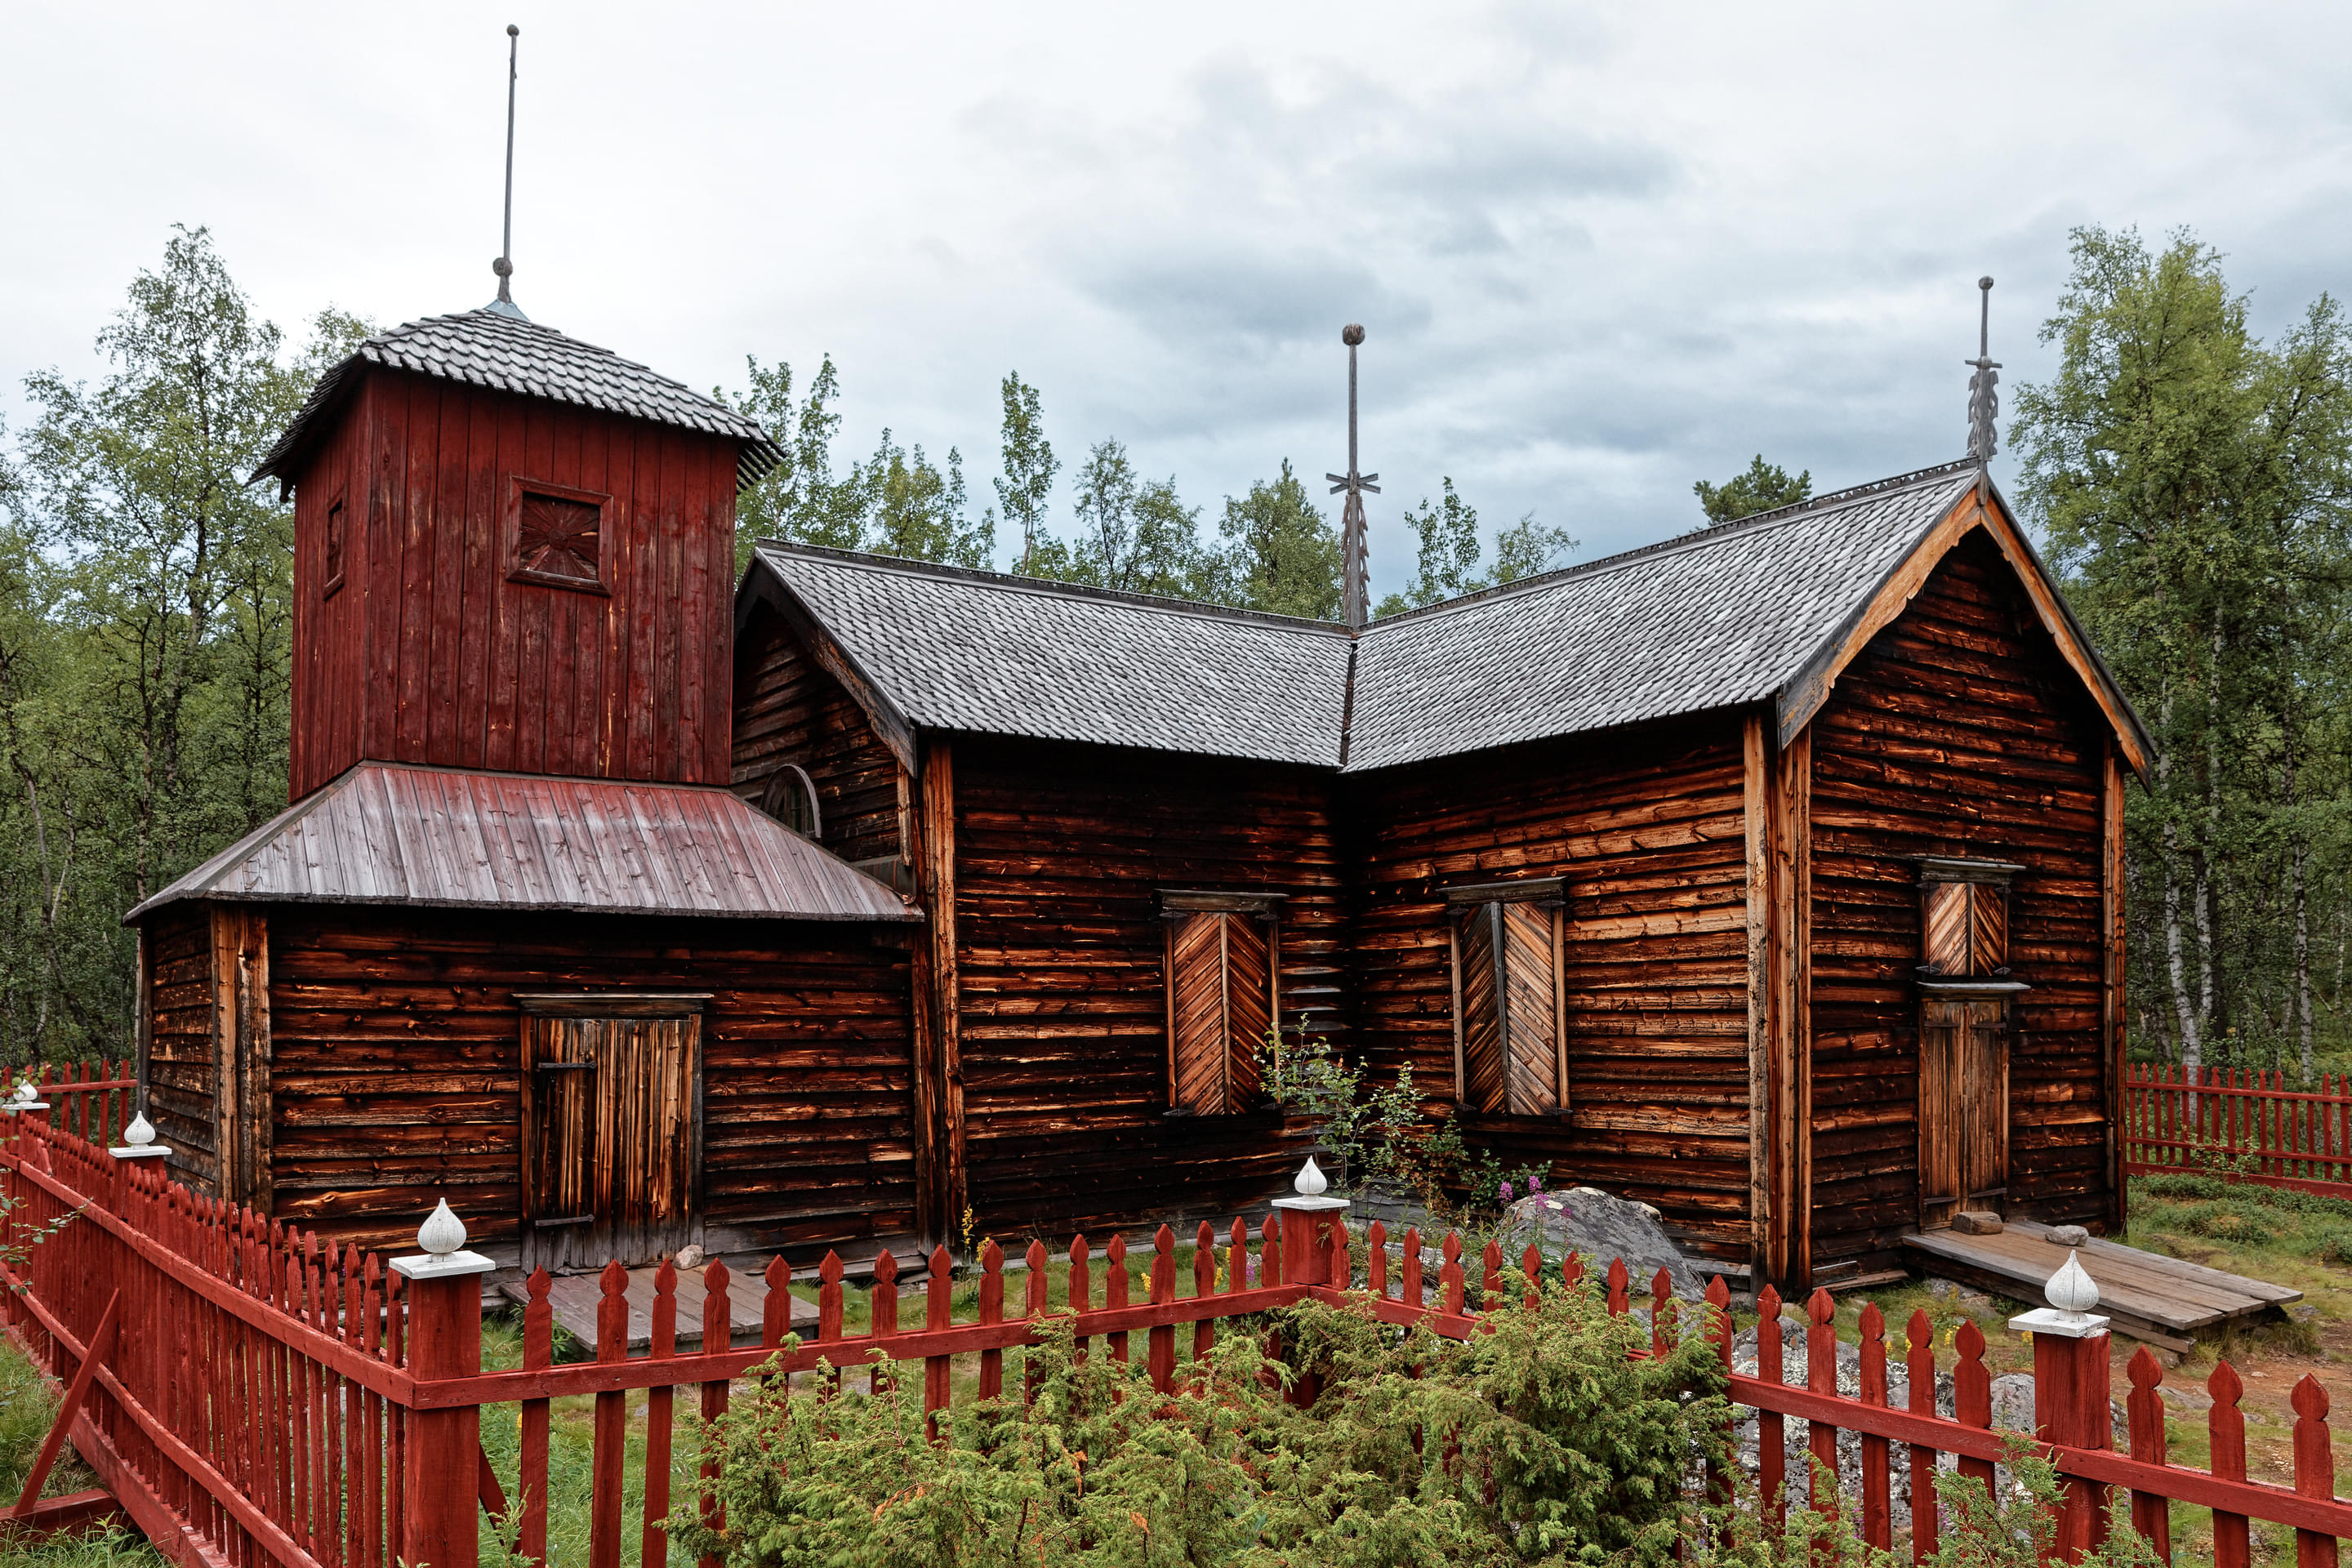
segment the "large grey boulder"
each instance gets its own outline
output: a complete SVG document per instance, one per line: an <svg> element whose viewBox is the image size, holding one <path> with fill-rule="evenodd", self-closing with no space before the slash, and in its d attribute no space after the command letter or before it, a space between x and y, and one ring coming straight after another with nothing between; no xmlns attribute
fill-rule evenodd
<svg viewBox="0 0 2352 1568"><path fill-rule="evenodd" d="M1531 1242L1538 1247L1548 1264L1555 1265L1570 1252L1578 1253L1593 1274L1603 1273L1612 1259L1622 1258L1631 1275L1631 1293L1637 1300L1648 1298L1652 1279L1661 1268L1666 1269L1674 1294L1688 1302L1704 1300L1701 1280L1664 1230L1654 1209L1589 1187L1579 1187L1559 1192L1539 1194L1517 1201L1506 1212L1500 1236L1507 1258L1516 1262Z"/></svg>

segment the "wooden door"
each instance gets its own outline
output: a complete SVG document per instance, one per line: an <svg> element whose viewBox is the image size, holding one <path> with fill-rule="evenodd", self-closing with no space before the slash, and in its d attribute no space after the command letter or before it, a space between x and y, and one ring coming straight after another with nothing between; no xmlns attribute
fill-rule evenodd
<svg viewBox="0 0 2352 1568"><path fill-rule="evenodd" d="M695 1239L698 1222L700 998L588 997L522 998L524 1265L556 1269L593 1269L614 1258L629 1266L654 1263Z"/></svg>
<svg viewBox="0 0 2352 1568"><path fill-rule="evenodd" d="M2007 1001L1999 998L1932 998L1923 1002L1919 1035L1919 1149L1920 1224L1923 1230L1948 1226L1955 1213L1963 1208L2000 1211L2005 1197L2008 1149Z"/></svg>

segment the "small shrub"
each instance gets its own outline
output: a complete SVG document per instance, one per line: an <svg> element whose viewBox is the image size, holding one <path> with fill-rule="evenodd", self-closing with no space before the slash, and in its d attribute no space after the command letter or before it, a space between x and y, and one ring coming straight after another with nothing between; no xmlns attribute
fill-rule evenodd
<svg viewBox="0 0 2352 1568"><path fill-rule="evenodd" d="M2313 1247L2314 1256L2321 1261L2336 1266L2352 1267L2352 1227L2329 1227L2319 1232Z"/></svg>

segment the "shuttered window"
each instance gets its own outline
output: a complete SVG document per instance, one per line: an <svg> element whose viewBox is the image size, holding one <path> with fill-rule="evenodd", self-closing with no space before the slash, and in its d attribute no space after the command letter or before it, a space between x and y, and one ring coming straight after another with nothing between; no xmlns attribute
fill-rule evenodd
<svg viewBox="0 0 2352 1568"><path fill-rule="evenodd" d="M1561 963L1562 918L1560 881L1550 879L1448 889L1454 967L1457 1101L1467 1108L1507 1114L1540 1115L1564 1112L1569 1107Z"/></svg>
<svg viewBox="0 0 2352 1568"><path fill-rule="evenodd" d="M1267 1098L1258 1061L1276 1016L1278 931L1273 897L1265 895L1162 892L1160 908L1167 925L1166 971L1169 1095L1171 1112L1195 1115L1235 1114L1258 1109Z"/></svg>
<svg viewBox="0 0 2352 1568"><path fill-rule="evenodd" d="M1924 931L1922 968L1930 975L1952 978L1993 976L2005 969L2008 962L2009 876L2018 868L2004 862L1933 859L1923 862L1921 887Z"/></svg>

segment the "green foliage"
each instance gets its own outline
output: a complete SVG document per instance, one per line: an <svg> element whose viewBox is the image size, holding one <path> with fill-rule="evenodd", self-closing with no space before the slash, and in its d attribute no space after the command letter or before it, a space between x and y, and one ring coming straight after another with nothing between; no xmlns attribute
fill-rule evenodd
<svg viewBox="0 0 2352 1568"><path fill-rule="evenodd" d="M1542 573L1557 566L1578 543L1564 529L1539 523L1531 511L1496 536L1495 569L1490 576L1478 571L1482 553L1475 510L1459 497L1450 476L1442 478L1442 498L1434 504L1426 497L1403 518L1418 538L1415 574L1402 593L1391 594L1379 602L1376 616L1389 616Z"/></svg>
<svg viewBox="0 0 2352 1568"><path fill-rule="evenodd" d="M994 524L992 515L975 524L966 522L967 495L959 452L951 447L944 473L930 464L919 444L909 452L895 444L890 431L885 428L874 457L859 467L853 478L864 489L872 521L864 548L886 554L968 567L986 567L992 560Z"/></svg>
<svg viewBox="0 0 2352 1568"><path fill-rule="evenodd" d="M1457 1117L1429 1115L1407 1062L1387 1088L1368 1089L1364 1068L1351 1064L1320 1037L1286 1043L1278 1031L1270 1031L1259 1049L1261 1076L1268 1093L1286 1112L1315 1120L1320 1139L1339 1167L1332 1174L1341 1184L1368 1184L1413 1197L1436 1216L1476 1229L1493 1223L1511 1198L1538 1190L1549 1167L1529 1165L1506 1170L1492 1151L1465 1143Z"/></svg>
<svg viewBox="0 0 2352 1568"><path fill-rule="evenodd" d="M2142 1187L2148 1195L2175 1200L2210 1200L2222 1197L2228 1188L2219 1177L2200 1173L2177 1173L2153 1176L2145 1179Z"/></svg>
<svg viewBox="0 0 2352 1568"><path fill-rule="evenodd" d="M1122 444L1108 438L1094 447L1076 476L1079 536L1075 546L1041 562L1050 569L1034 573L1094 586L1179 598L1202 598L1213 590L1217 571L1199 535L1199 510L1182 506L1173 480L1139 480Z"/></svg>
<svg viewBox="0 0 2352 1568"><path fill-rule="evenodd" d="M833 405L839 395L838 374L829 354L825 354L802 401L793 402L793 372L785 361L763 367L755 356L747 356L748 390L740 396L717 388L713 395L759 420L782 456L776 468L738 494L738 573L746 565L754 541L774 539L845 549L858 548L864 533L866 502L856 479L836 483L832 477L831 447L842 419Z"/></svg>
<svg viewBox="0 0 2352 1568"><path fill-rule="evenodd" d="M37 416L21 439L0 533L0 1059L130 1054L134 942L118 922L122 911L284 805L290 648L291 513L271 489L244 482L324 368L345 354L367 324L336 310L320 313L305 353L289 357L278 329L253 314L204 229L176 228L157 268L133 279L125 307L97 338L107 373L93 385L52 369L28 376L25 392Z"/></svg>
<svg viewBox="0 0 2352 1568"><path fill-rule="evenodd" d="M711 1533L682 1508L668 1526L680 1552L764 1565L1192 1563L1261 1568L1294 1562L1348 1568L1426 1563L1666 1563L1683 1532L1679 1491L1692 1456L1705 1451L1728 1414L1714 1351L1692 1333L1663 1360L1634 1359L1649 1332L1640 1317L1609 1317L1591 1284L1572 1290L1551 1284L1532 1313L1507 1301L1494 1315L1495 1331L1461 1343L1389 1328L1356 1312L1309 1303L1272 1314L1264 1325L1283 1358L1268 1361L1260 1336L1229 1323L1208 1360L1181 1365L1173 1395L1155 1394L1140 1368L1097 1356L1081 1363L1066 1332L1006 1358L1008 1389L1034 1380L1034 1395L957 1409L943 1444L928 1442L916 1378L878 1400L850 1391L825 1401L753 1380L705 1436L719 1463L728 1530ZM1322 1393L1310 1412L1279 1397L1301 1365L1321 1373Z"/></svg>
<svg viewBox="0 0 2352 1568"><path fill-rule="evenodd" d="M1766 463L1759 452L1752 460L1748 469L1719 485L1702 480L1695 482L1693 489L1709 525L1720 524L1807 500L1812 492L1809 469L1792 478L1778 466Z"/></svg>
<svg viewBox="0 0 2352 1568"><path fill-rule="evenodd" d="M1305 487L1285 458L1276 480L1254 482L1244 498L1226 497L1220 531L1226 542L1223 574L1217 584L1220 602L1276 614L1324 620L1335 619L1341 608L1339 531L1309 500Z"/></svg>
<svg viewBox="0 0 2352 1568"><path fill-rule="evenodd" d="M1004 521L1019 531L1022 550L1014 569L1023 574L1038 575L1036 555L1041 543L1054 543L1045 532L1045 505L1058 462L1044 433L1040 395L1035 388L1022 382L1017 372L1010 372L1001 385L1003 414L1001 428L1003 476L992 481Z"/></svg>
<svg viewBox="0 0 2352 1568"><path fill-rule="evenodd" d="M2352 500L2352 336L2336 302L2324 295L2272 344L2258 341L2214 251L2183 230L2153 250L2135 230L2075 230L2070 283L2041 335L2059 348L2059 369L2049 384L2021 388L2012 441L2022 460L2021 499L2042 526L2075 611L2152 731L2152 787L2128 795L2130 991L2147 999L2140 1034L2174 1060L2273 1068L2291 1054L2308 1080L2323 1015L2341 1038L2342 965L2315 966L2313 948L2343 931L2352 863L2352 732L2347 732L2347 500Z"/></svg>

